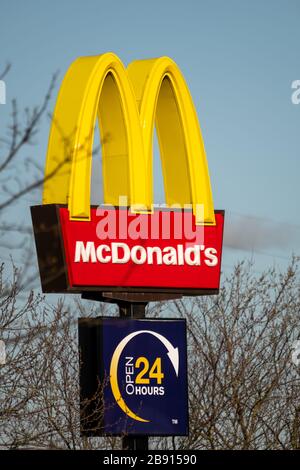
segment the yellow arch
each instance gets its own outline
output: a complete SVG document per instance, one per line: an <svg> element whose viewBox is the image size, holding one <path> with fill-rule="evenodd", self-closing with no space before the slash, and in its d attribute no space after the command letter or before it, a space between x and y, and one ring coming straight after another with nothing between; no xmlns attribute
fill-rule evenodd
<svg viewBox="0 0 300 470"><path fill-rule="evenodd" d="M130 205L135 206L135 210L145 208L150 209L153 202L152 149L153 132L155 118L159 140L167 204L192 204L197 223L215 225L214 210L208 170L205 152L197 117L192 100L182 74L174 62L167 57L132 62L128 68L128 75L121 62L114 54L108 53L100 56L79 58L70 67L63 82L57 102L50 134L46 166L43 203L68 203L71 219L89 219L91 162L94 129L97 113L99 118L103 159L104 202L118 206L120 195L126 195ZM204 213L198 213L196 209L202 203L204 207Z"/></svg>
<svg viewBox="0 0 300 470"><path fill-rule="evenodd" d="M160 149L166 199L168 205L178 204L182 206L186 204L192 204L199 223L203 222L207 225L215 225L214 210L206 155L197 116L189 90L181 73L174 61L167 57L162 57L157 59L134 61L128 67L129 76L133 85L139 108L141 126L142 130L148 177L151 181L149 190L152 198L152 176L153 172L152 167L152 147L155 120ZM196 204L203 204L204 214L197 213Z"/></svg>
<svg viewBox="0 0 300 470"><path fill-rule="evenodd" d="M151 205L146 179L146 172L142 138L140 130L138 110L132 88L125 69L119 58L110 52L99 56L83 57L76 60L70 67L63 81L55 109L50 133L46 163L43 203L68 203L71 218L88 220L90 216L90 185L93 141L96 118L98 113L100 124L103 160L104 202L114 205L119 205L118 195L127 195L129 204L138 206L142 204Z"/></svg>

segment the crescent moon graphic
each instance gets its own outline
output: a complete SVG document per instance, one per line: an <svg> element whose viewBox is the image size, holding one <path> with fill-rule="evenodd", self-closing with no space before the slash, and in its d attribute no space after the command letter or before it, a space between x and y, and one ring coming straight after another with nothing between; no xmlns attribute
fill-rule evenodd
<svg viewBox="0 0 300 470"><path fill-rule="evenodd" d="M150 420L145 419L139 416L130 409L125 402L120 391L118 383L118 376L117 376L119 360L122 352L128 342L136 336L140 334L145 333L150 334L158 338L166 347L168 351L168 355L170 359L175 370L176 375L178 376L179 363L179 359L178 348L174 348L172 344L163 336L157 333L150 330L140 330L132 333L123 338L116 348L112 357L110 368L110 382L113 395L117 403L124 413L133 419L142 422L150 422Z"/></svg>

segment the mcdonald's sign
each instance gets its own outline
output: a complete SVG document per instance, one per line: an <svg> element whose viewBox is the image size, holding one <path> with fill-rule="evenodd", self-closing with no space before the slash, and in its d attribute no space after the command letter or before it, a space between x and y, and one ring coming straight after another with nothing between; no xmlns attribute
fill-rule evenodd
<svg viewBox="0 0 300 470"><path fill-rule="evenodd" d="M168 57L135 61L125 68L117 56L110 52L99 56L81 57L70 66L60 89L51 125L46 162L42 205L31 208L43 292L81 292L85 291L146 293L155 294L171 293L185 295L218 293L221 266L224 212L214 210L212 194L205 150L195 109L186 83L177 65ZM95 208L90 204L91 178L94 131L98 116L102 151L103 191L103 204ZM166 201L165 207L155 207L153 199L153 158L152 143L155 124L159 143Z"/></svg>

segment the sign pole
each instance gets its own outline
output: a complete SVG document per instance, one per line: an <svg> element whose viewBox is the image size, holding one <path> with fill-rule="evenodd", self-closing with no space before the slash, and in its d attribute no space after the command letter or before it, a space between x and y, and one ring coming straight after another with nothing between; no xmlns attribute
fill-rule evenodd
<svg viewBox="0 0 300 470"><path fill-rule="evenodd" d="M120 301L118 302L120 317L125 318L137 318L135 319L145 318L145 310L147 303L143 302L126 302ZM139 436L124 436L122 439L122 450L148 450L148 436L141 435Z"/></svg>

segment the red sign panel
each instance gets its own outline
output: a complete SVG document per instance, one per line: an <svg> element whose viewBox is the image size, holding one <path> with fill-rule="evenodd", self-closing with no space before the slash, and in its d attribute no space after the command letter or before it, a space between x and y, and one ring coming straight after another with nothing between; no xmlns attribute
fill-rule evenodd
<svg viewBox="0 0 300 470"><path fill-rule="evenodd" d="M124 208L106 208L100 205L100 209L91 208L91 221L78 221L70 220L68 208L59 207L59 216L69 288L79 290L92 287L98 287L151 288L155 291L160 289L193 290L219 290L224 218L224 211L216 211L216 226L195 226L193 212L183 211L155 210L152 214L133 214Z"/></svg>

